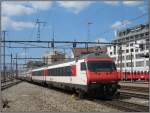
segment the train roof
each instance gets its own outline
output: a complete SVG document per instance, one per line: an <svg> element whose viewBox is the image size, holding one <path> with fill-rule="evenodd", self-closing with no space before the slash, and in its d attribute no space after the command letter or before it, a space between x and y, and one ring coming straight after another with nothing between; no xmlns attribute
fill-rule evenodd
<svg viewBox="0 0 150 113"><path fill-rule="evenodd" d="M55 63L46 65L39 67L33 68L32 70L46 67L51 66L57 65L58 64L71 62L83 59L90 58L94 58L92 57L97 58L112 58L110 57L105 53L103 52L93 52L95 53L86 54L79 56L81 57L74 58L64 61L59 61Z"/></svg>

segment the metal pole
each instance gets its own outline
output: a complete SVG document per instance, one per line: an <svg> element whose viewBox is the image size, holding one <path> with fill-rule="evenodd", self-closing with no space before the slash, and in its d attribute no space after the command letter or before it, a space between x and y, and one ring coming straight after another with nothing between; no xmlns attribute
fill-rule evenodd
<svg viewBox="0 0 150 113"><path fill-rule="evenodd" d="M1 25L1 21L0 24L0 110L2 113L2 97L1 84L1 74L2 76L1 72L2 74L2 70L1 65L2 67L1 62L1 47L2 43L1 45L2 38ZM0 16L1 14L1 1L0 3Z"/></svg>
<svg viewBox="0 0 150 113"><path fill-rule="evenodd" d="M17 53L16 55L16 79L18 76L18 68L17 57Z"/></svg>
<svg viewBox="0 0 150 113"><path fill-rule="evenodd" d="M90 25L93 23L89 22L88 23L88 34L87 41L89 41L90 37Z"/></svg>
<svg viewBox="0 0 150 113"><path fill-rule="evenodd" d="M12 63L13 63L12 60L12 52L11 54L11 78L13 78L13 74Z"/></svg>
<svg viewBox="0 0 150 113"><path fill-rule="evenodd" d="M6 80L6 71L5 58L5 37L6 31L3 31L3 42L4 40L3 45L3 55L4 53L3 60L3 71L4 83Z"/></svg>
<svg viewBox="0 0 150 113"><path fill-rule="evenodd" d="M148 76L150 79L150 33L149 36L149 76ZM148 15L149 13L148 20L148 25L150 22L150 0L149 0L148 7ZM150 24L149 26L149 34L150 32ZM150 92L150 88L149 86L149 90ZM149 109L150 111L150 106ZM150 85L150 84L149 83L149 85Z"/></svg>
<svg viewBox="0 0 150 113"><path fill-rule="evenodd" d="M133 82L133 64L132 55L132 51L131 54L131 73L132 77L131 78L131 82Z"/></svg>
<svg viewBox="0 0 150 113"><path fill-rule="evenodd" d="M119 50L118 61L118 65L120 63L120 73L121 79L123 79L122 76L122 44L120 42L119 46ZM119 61L120 59L120 62Z"/></svg>
<svg viewBox="0 0 150 113"><path fill-rule="evenodd" d="M121 78L123 73L122 72L122 43L120 47L121 53L120 52L121 60L120 65L121 67Z"/></svg>
<svg viewBox="0 0 150 113"><path fill-rule="evenodd" d="M88 52L88 43L86 43L86 44L87 54Z"/></svg>

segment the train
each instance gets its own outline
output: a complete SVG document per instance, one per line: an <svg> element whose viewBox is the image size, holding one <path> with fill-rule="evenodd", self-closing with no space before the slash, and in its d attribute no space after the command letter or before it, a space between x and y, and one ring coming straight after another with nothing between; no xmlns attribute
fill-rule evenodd
<svg viewBox="0 0 150 113"><path fill-rule="evenodd" d="M127 72L123 72L121 73L122 79L122 80L127 81L131 81L131 80L135 81L139 80L142 81L140 80L144 81L143 80L146 82L149 82L149 72L147 71L139 71L129 72L125 71Z"/></svg>
<svg viewBox="0 0 150 113"><path fill-rule="evenodd" d="M120 87L119 83L118 83L121 79L121 77L112 58L111 58L106 54L102 52L97 52L99 53L93 53L87 54L82 56L68 61L60 62L54 64L48 65L42 67L36 68L26 72L26 75L23 77L29 80L30 81L38 83L45 84L51 87L61 88L62 89L74 91L77 93L80 98L84 98L85 95L92 95L101 97L106 98L111 98L118 93L118 90ZM19 76L22 77L24 76Z"/></svg>

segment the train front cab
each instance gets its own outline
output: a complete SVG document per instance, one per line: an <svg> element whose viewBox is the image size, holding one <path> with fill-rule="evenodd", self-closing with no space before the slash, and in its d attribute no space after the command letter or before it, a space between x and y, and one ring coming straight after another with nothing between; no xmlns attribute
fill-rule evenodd
<svg viewBox="0 0 150 113"><path fill-rule="evenodd" d="M80 62L80 72L79 72L81 77L84 76L86 76L87 80L87 91L89 95L90 93L94 95L97 94L101 96L107 95L108 96L112 96L116 93L118 88L119 88L118 82L121 78L118 73L116 69L115 63L111 60L113 59L97 58L87 58L89 59L84 59L84 61L82 62Z"/></svg>

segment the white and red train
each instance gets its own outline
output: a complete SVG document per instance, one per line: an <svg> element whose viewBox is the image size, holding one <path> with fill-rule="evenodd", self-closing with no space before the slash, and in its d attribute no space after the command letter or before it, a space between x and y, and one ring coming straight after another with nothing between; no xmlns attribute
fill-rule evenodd
<svg viewBox="0 0 150 113"><path fill-rule="evenodd" d="M29 71L26 77L29 80L34 82L43 83L48 84L46 85L72 90L78 92L80 97L82 97L86 94L88 94L111 97L116 94L117 90L119 87L118 82L121 78L119 73L118 73L114 62L112 58L111 58L107 55L103 53L92 53L76 59L69 61L61 63L53 64L48 66L40 67L36 69Z"/></svg>
<svg viewBox="0 0 150 113"><path fill-rule="evenodd" d="M135 80L133 81L139 80L143 80L147 82L149 81L149 72L147 71L136 71L138 72L135 71L133 72L122 72L122 80L128 81Z"/></svg>

